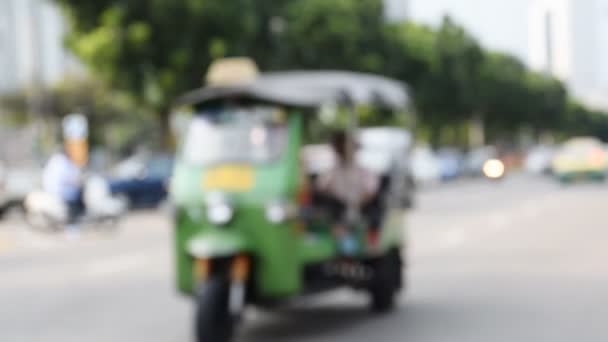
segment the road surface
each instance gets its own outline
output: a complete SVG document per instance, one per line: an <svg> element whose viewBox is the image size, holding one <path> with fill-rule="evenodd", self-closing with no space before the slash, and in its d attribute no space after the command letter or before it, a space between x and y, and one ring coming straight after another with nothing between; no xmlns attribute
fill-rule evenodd
<svg viewBox="0 0 608 342"><path fill-rule="evenodd" d="M293 309L272 314L252 310L247 313L247 322L239 334L238 341L333 341L414 341L418 342L491 341L608 341L608 335L608 204L608 185L591 184L562 187L545 180L516 176L503 182L463 181L423 191L409 220L410 267L409 290L401 299L399 309L391 315L373 316L365 308L365 297L346 290L334 292L308 301ZM16 217L0 224L0 342L101 342L114 341L179 342L192 340L190 321L192 313L191 301L177 295L172 284L171 231L168 220L161 214L145 212L132 215L122 225L126 228L117 234L88 233L75 240L62 235L49 237L28 232Z"/></svg>

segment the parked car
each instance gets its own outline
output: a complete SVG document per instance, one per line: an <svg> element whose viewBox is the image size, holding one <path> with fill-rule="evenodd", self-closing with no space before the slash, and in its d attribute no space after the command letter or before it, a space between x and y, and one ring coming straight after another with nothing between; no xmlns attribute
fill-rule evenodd
<svg viewBox="0 0 608 342"><path fill-rule="evenodd" d="M418 146L413 149L410 161L414 181L418 185L429 185L439 183L441 175L440 168L440 164L438 159L431 148L428 146Z"/></svg>
<svg viewBox="0 0 608 342"><path fill-rule="evenodd" d="M144 161L139 159L129 160L119 165L123 172L118 172L119 176L109 182L112 195L123 196L127 201L130 208L153 208L158 206L166 200L168 193L168 186L173 167L173 159L172 155L162 154L153 156ZM128 173L123 171L128 169Z"/></svg>
<svg viewBox="0 0 608 342"><path fill-rule="evenodd" d="M466 158L465 167L465 173L469 176L476 177L480 177L484 176L484 166L488 160L490 160L498 158L498 154L495 147L491 146L484 146L471 150L468 154Z"/></svg>
<svg viewBox="0 0 608 342"><path fill-rule="evenodd" d="M555 153L555 147L548 145L538 145L529 150L525 158L524 165L524 169L529 173L538 175L551 173L552 165L552 161L554 157Z"/></svg>
<svg viewBox="0 0 608 342"><path fill-rule="evenodd" d="M359 164L374 172L382 177L383 186L388 186L387 179L395 179L390 175L397 174L404 176L398 179L399 184L393 184L394 188L399 189L399 200L404 207L412 207L414 199L414 180L409 159L411 143L412 139L411 134L408 130L395 127L373 127L359 130L358 140L359 146L357 157Z"/></svg>
<svg viewBox="0 0 608 342"><path fill-rule="evenodd" d="M437 157L439 162L440 172L440 176L443 181L448 181L453 180L459 177L464 173L465 167L465 160L464 156L462 152L455 148L441 148L437 153Z"/></svg>

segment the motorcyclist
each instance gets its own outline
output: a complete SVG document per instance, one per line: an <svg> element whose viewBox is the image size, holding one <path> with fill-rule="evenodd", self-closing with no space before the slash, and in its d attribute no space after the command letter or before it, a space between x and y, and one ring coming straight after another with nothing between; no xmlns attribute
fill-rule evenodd
<svg viewBox="0 0 608 342"><path fill-rule="evenodd" d="M64 201L68 208L69 224L74 225L77 217L83 212L84 208L82 200L82 170L75 162L70 159L64 148L51 156L44 168L43 173L43 185L44 191L57 197Z"/></svg>

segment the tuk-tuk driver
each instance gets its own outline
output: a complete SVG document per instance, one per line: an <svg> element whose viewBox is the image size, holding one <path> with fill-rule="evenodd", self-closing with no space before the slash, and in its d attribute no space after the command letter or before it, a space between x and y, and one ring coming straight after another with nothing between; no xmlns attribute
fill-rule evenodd
<svg viewBox="0 0 608 342"><path fill-rule="evenodd" d="M331 144L336 156L336 165L330 170L320 176L316 185L318 190L329 196L331 217L333 221L333 232L340 241L343 252L348 253L356 249L356 240L351 235L348 227L351 223L355 223L370 203L376 196L379 186L379 178L372 172L358 165L355 160L356 144L345 131L338 131L333 134ZM368 236L370 245L374 247L378 240L378 227L373 227L374 223L370 222L369 232Z"/></svg>

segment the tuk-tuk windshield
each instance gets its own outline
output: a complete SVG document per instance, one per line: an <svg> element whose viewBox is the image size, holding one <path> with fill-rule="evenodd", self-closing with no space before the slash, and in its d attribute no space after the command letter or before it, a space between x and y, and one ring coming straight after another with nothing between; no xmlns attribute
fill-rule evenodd
<svg viewBox="0 0 608 342"><path fill-rule="evenodd" d="M197 165L202 165L223 162L244 162L261 163L270 161L279 158L287 143L287 125L285 113L280 108L264 106L262 107L226 107L207 109L196 115L190 124L182 151L182 157L185 162Z"/></svg>

